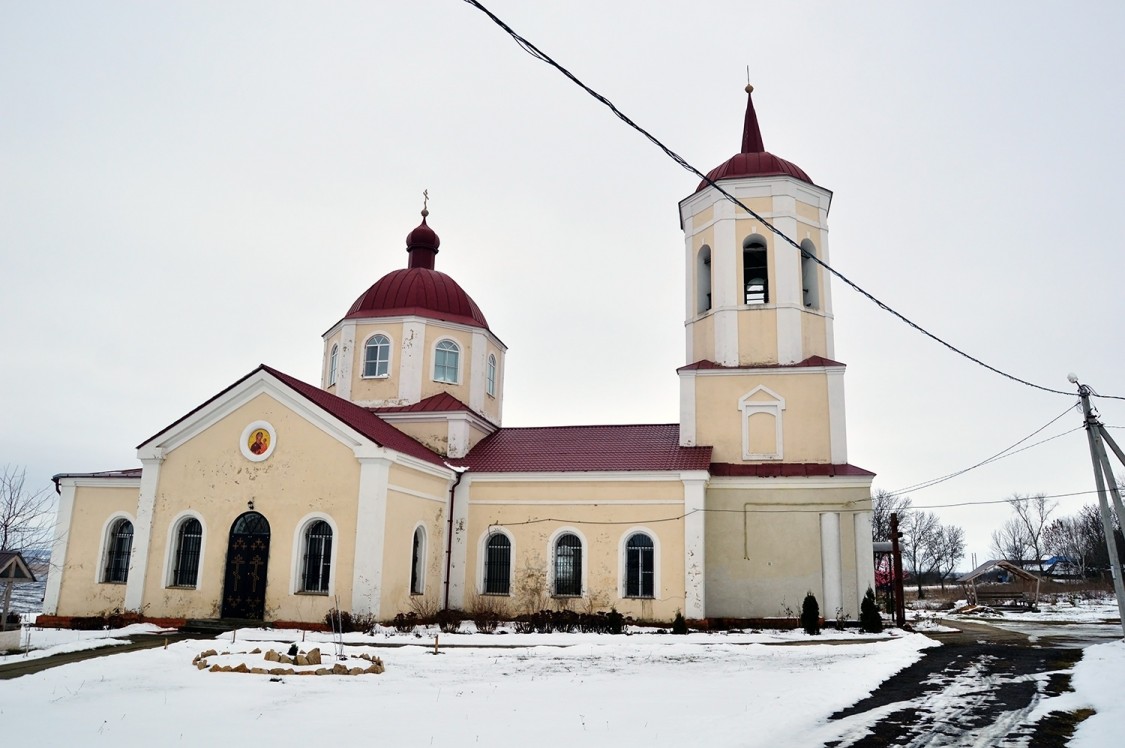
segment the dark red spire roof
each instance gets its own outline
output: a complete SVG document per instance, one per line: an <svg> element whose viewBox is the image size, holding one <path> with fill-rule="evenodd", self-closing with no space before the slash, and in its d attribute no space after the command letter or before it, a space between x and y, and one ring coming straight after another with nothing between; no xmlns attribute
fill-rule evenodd
<svg viewBox="0 0 1125 748"><path fill-rule="evenodd" d="M766 176L789 176L813 185L811 178L798 166L766 151L764 145L752 99L753 86L747 85L746 89L748 96L741 151L708 173L706 177L715 182L725 179ZM697 189L697 192L709 186L707 181L702 181Z"/></svg>
<svg viewBox="0 0 1125 748"><path fill-rule="evenodd" d="M433 269L441 240L427 223L428 210L424 209L422 223L406 236L407 251L410 255L408 267L389 273L374 284L355 301L344 318L399 316L413 315L489 329L482 311L463 289L449 276Z"/></svg>

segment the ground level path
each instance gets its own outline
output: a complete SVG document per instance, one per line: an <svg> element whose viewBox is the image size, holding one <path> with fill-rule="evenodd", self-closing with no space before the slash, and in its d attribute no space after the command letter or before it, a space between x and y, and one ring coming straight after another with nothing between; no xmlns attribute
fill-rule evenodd
<svg viewBox="0 0 1125 748"><path fill-rule="evenodd" d="M1081 657L1082 649L1033 643L1026 636L991 626L957 621L958 632L928 634L944 645L927 650L920 660L885 681L873 695L834 715L832 719L854 723L853 737L828 744L834 748L871 748L882 746L919 748L938 746L1064 748L1078 720L1070 714L1052 714L1029 726L1025 718L1043 699L1069 690L1070 672Z"/></svg>

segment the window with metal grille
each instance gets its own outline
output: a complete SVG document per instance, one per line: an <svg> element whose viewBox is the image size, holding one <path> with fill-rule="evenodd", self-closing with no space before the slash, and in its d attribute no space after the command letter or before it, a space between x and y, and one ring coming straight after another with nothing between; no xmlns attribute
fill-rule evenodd
<svg viewBox="0 0 1125 748"><path fill-rule="evenodd" d="M202 535L202 527L198 519L188 518L180 524L176 534L176 549L175 553L172 586L193 588L197 585Z"/></svg>
<svg viewBox="0 0 1125 748"><path fill-rule="evenodd" d="M576 535L568 533L561 536L556 542L555 546L554 571L554 596L581 596L582 574L582 545L580 540Z"/></svg>
<svg viewBox="0 0 1125 748"><path fill-rule="evenodd" d="M111 527L109 532L103 577L103 581L109 583L126 583L127 581L134 529L130 521L122 518L115 521Z"/></svg>
<svg viewBox="0 0 1125 748"><path fill-rule="evenodd" d="M365 345L363 377L388 377L390 353L390 341L385 335L377 334L370 338Z"/></svg>
<svg viewBox="0 0 1125 748"><path fill-rule="evenodd" d="M490 536L486 544L485 553L483 594L510 595L511 545L511 541L507 536L498 533Z"/></svg>
<svg viewBox="0 0 1125 748"><path fill-rule="evenodd" d="M643 533L634 533L626 542L626 572L625 597L654 597L654 544L652 538Z"/></svg>
<svg viewBox="0 0 1125 748"><path fill-rule="evenodd" d="M424 590L423 568L424 564L424 530L419 526L414 533L412 548L411 577L410 588L411 594L423 594Z"/></svg>
<svg viewBox="0 0 1125 748"><path fill-rule="evenodd" d="M301 592L327 593L329 588L332 542L332 531L328 523L321 519L309 525L305 532Z"/></svg>
<svg viewBox="0 0 1125 748"><path fill-rule="evenodd" d="M456 383L458 379L459 359L460 348L456 343L450 340L442 340L436 346L435 353L434 374L433 379L439 382Z"/></svg>
<svg viewBox="0 0 1125 748"><path fill-rule="evenodd" d="M497 360L495 355L490 354L487 363L487 394L494 397L496 396Z"/></svg>

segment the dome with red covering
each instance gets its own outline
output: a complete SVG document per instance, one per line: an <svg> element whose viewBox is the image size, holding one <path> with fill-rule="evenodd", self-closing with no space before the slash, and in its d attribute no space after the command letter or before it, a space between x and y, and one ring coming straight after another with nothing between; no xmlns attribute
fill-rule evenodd
<svg viewBox="0 0 1125 748"><path fill-rule="evenodd" d="M744 124L742 148L740 152L707 173L708 179L715 182L725 179L767 176L788 176L814 185L810 177L798 166L765 150L752 99L753 86L748 85L746 89L748 96L748 100ZM707 181L702 181L697 189L697 192L709 186Z"/></svg>
<svg viewBox="0 0 1125 748"><path fill-rule="evenodd" d="M344 318L402 316L418 316L488 329L488 324L479 307L452 277L433 269L440 240L426 222L427 211L423 210L423 222L408 234L406 242L410 260L407 268L393 271L380 279L363 293L350 307Z"/></svg>

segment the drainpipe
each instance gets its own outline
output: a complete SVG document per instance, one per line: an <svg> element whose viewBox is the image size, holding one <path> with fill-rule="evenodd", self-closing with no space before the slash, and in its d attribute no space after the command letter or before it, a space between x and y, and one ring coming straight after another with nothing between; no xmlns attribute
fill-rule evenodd
<svg viewBox="0 0 1125 748"><path fill-rule="evenodd" d="M443 610L449 610L450 577L451 567L454 521L454 511L455 491L462 479L464 474L468 471L468 467L458 467L445 463L446 467L456 472L457 476L449 490L449 514L447 534L446 561L444 589Z"/></svg>

